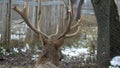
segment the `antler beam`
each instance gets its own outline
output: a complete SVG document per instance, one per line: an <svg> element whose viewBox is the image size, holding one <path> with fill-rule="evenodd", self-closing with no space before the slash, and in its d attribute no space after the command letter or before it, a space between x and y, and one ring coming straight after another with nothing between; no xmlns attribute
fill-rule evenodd
<svg viewBox="0 0 120 68"><path fill-rule="evenodd" d="M65 37L66 34L70 32L71 21L72 22L73 21L72 17L72 13L71 4L70 0L69 0L68 7L66 4L67 9L68 8L69 20L67 27L65 30L58 38L59 39L63 37Z"/></svg>
<svg viewBox="0 0 120 68"><path fill-rule="evenodd" d="M29 19L29 8L28 1L26 0L24 7L25 6L22 11L18 6L13 7L14 10L19 14L20 14L20 16L24 19L25 23L30 27L28 28L31 28L34 32L42 35L42 37L48 38L48 36L44 33L36 29L31 23Z"/></svg>
<svg viewBox="0 0 120 68"><path fill-rule="evenodd" d="M55 28L57 28L55 33L50 35L49 37L51 38L52 37L58 35L59 31L59 25L57 23L57 27Z"/></svg>
<svg viewBox="0 0 120 68"><path fill-rule="evenodd" d="M69 29L71 30L75 28L77 28L77 29L74 33L70 34L66 34L65 36L66 38L70 38L76 36L80 31L80 30L82 23L81 24L82 17L79 21L78 19L78 22Z"/></svg>
<svg viewBox="0 0 120 68"><path fill-rule="evenodd" d="M74 36L78 34L80 30L81 23L81 19L77 21L77 23L71 27L71 23L74 22L74 17L72 12L71 1L69 0L69 2L67 6L64 0L63 0L68 10L67 9L69 18L68 21L69 19L67 27L63 33L58 37L58 39L65 38L73 37ZM72 29L76 28L77 26L77 28L76 32L72 33L73 34L68 34Z"/></svg>

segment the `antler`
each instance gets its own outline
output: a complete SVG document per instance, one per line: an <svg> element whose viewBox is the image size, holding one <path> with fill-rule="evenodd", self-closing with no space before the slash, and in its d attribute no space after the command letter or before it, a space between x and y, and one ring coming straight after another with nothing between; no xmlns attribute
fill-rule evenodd
<svg viewBox="0 0 120 68"><path fill-rule="evenodd" d="M57 27L55 28L57 28L55 33L50 35L49 37L51 38L52 37L58 35L59 31L59 25L57 23Z"/></svg>
<svg viewBox="0 0 120 68"><path fill-rule="evenodd" d="M69 1L68 5L67 6L64 0L64 2L68 10L69 18L68 24L66 29L65 30L58 38L59 39L63 38L67 38L72 37L78 34L80 30L81 23L81 19L77 21L77 23L75 25L71 26L71 23L74 22L74 18L72 13L71 2L70 0ZM72 29L76 28L77 26L77 28L76 32L72 33L73 34L68 34Z"/></svg>
<svg viewBox="0 0 120 68"><path fill-rule="evenodd" d="M80 30L82 23L81 24L82 17L79 21L78 19L78 22L69 29L71 30L77 27L77 29L74 33L70 34L66 34L65 37L68 38L76 36L80 31Z"/></svg>
<svg viewBox="0 0 120 68"><path fill-rule="evenodd" d="M40 31L42 30L39 30L34 27L29 19L29 7L28 0L25 1L27 2L25 2L23 10L19 9L18 5L17 7L16 5L13 9L19 14L20 14L20 15L24 20L25 22L29 27L30 28L36 33L41 35L42 39L47 39L57 35L58 33L59 26L57 25L56 33L54 34L49 35L49 36L42 32ZM59 36L58 37L57 39L66 38L72 37L79 33L80 29L81 22L80 24L81 20L78 20L76 24L72 26L71 25L72 22L75 22L74 19L72 12L71 4L70 0L69 1L68 5L66 5L66 6L68 10L68 14L69 18L67 22L68 22L68 24L64 32ZM71 34L67 34L73 29L75 28L79 28L76 30L77 31ZM37 22L40 23L40 17L39 17ZM65 1L64 2L65 4Z"/></svg>
<svg viewBox="0 0 120 68"><path fill-rule="evenodd" d="M19 14L20 14L20 15L24 20L25 22L29 27L30 28L36 33L41 34L42 38L44 38L44 39L49 37L44 33L34 27L29 19L29 9L28 0L25 1L27 2L25 2L23 10L19 9L19 7L17 6L13 7L14 10Z"/></svg>

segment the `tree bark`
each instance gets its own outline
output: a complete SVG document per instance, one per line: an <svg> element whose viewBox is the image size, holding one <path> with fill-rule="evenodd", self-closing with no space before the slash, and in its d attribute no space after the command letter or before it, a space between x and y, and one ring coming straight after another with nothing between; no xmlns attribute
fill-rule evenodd
<svg viewBox="0 0 120 68"><path fill-rule="evenodd" d="M97 51L97 68L105 68L109 65L110 53L110 43L109 36L110 38L109 31L109 27L110 21L109 14L110 14L109 10L110 6L109 7L110 3L110 0L91 0L94 8L95 14L97 20L98 28L98 39L97 37L98 42Z"/></svg>
<svg viewBox="0 0 120 68"><path fill-rule="evenodd" d="M119 18L118 9L116 5L114 0L111 0L110 3L110 58L112 58L116 56L120 55L120 23Z"/></svg>
<svg viewBox="0 0 120 68"><path fill-rule="evenodd" d="M79 5L77 11L76 22L79 18L80 20L81 14L82 5L84 4L84 0L80 0Z"/></svg>

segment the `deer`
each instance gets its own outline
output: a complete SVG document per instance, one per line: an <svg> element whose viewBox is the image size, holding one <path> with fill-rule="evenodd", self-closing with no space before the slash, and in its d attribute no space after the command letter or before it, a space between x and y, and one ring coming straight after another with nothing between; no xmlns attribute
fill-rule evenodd
<svg viewBox="0 0 120 68"><path fill-rule="evenodd" d="M40 41L42 44L43 45L41 54L39 56L38 60L36 61L35 68L60 68L59 63L59 56L58 52L60 48L64 42L66 38L70 38L75 36L79 34L82 23L81 22L81 17L78 21L74 20L72 11L71 6L71 1L69 0L69 2L67 5L64 0L64 2L66 6L68 13L68 20L65 22L69 23L67 24L65 30L58 36L57 36L59 32L59 30L58 25L56 31L54 34L48 35L44 33L39 29L35 28L31 23L32 23L29 18L29 5L28 0L26 0L25 5L24 3L24 7L25 8L21 9L17 6L14 6L12 9L20 15L30 29L37 34L40 39ZM72 33L70 32L74 29L76 28L76 30ZM72 25L73 22L76 23ZM38 22L40 22L39 20ZM53 38L54 37L56 38Z"/></svg>

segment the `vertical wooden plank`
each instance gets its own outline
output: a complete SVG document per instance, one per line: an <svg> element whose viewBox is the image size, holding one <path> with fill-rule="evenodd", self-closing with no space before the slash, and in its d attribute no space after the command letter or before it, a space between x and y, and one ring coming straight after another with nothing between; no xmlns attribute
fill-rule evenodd
<svg viewBox="0 0 120 68"><path fill-rule="evenodd" d="M41 18L42 16L41 22L42 26L41 27L43 32L49 34L47 35L55 33L57 24L61 25L62 23L63 17L62 19L63 9L63 5L42 5L42 12L41 10L42 15ZM42 0L42 2L52 1L56 1L56 0ZM61 1L62 0L58 0L57 1ZM61 29L61 26L60 27Z"/></svg>
<svg viewBox="0 0 120 68"><path fill-rule="evenodd" d="M0 28L1 32L1 40L2 40L4 36L3 35L4 28L3 27L3 18L4 20L3 15L3 8L1 8L5 5L2 3L0 3L1 4L0 9L1 7L0 11L1 15L0 13L1 17L1 21L0 19L1 26L0 24L1 30Z"/></svg>
<svg viewBox="0 0 120 68"><path fill-rule="evenodd" d="M12 4L12 0L8 0L8 45L10 46L11 34L11 10Z"/></svg>
<svg viewBox="0 0 120 68"><path fill-rule="evenodd" d="M7 22L8 20L7 19L8 15L7 17L8 13L7 15L8 9L8 2L6 5L6 0L4 0L4 8L5 6L4 10L4 14L3 12L4 17L3 22L5 27L4 32L4 43L8 43L7 42L8 35L7 37L8 26L7 28L8 24Z"/></svg>

